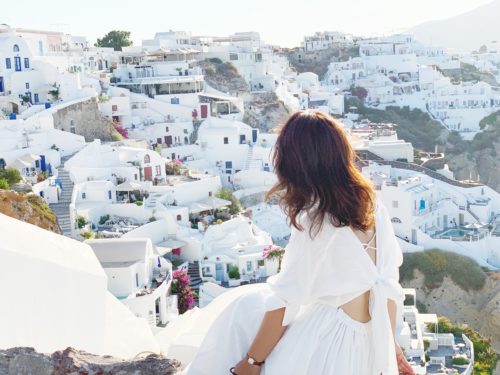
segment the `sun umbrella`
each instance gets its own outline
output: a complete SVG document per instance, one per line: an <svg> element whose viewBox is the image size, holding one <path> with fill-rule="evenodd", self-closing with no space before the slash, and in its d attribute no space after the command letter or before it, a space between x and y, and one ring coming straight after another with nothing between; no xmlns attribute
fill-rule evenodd
<svg viewBox="0 0 500 375"><path fill-rule="evenodd" d="M140 190L142 187L143 186L139 183L131 181L125 181L125 182L116 186L116 190L119 191L124 191L128 192L128 197L130 202L130 192L133 191Z"/></svg>

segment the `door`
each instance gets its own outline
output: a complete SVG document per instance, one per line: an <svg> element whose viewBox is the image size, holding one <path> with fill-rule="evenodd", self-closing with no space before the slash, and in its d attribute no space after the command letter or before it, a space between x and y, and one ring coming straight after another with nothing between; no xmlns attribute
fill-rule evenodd
<svg viewBox="0 0 500 375"><path fill-rule="evenodd" d="M148 181L152 181L152 167L145 167L144 170L145 180Z"/></svg>
<svg viewBox="0 0 500 375"><path fill-rule="evenodd" d="M219 281L223 281L224 279L223 264L221 263L216 263L216 280Z"/></svg>
<svg viewBox="0 0 500 375"><path fill-rule="evenodd" d="M255 142L257 141L257 137L258 133L257 129L252 129L252 142L256 143Z"/></svg>
<svg viewBox="0 0 500 375"><path fill-rule="evenodd" d="M39 102L39 94L35 93L34 96L34 100L35 104L38 104Z"/></svg>
<svg viewBox="0 0 500 375"><path fill-rule="evenodd" d="M416 229L412 229L411 234L411 243L413 244L417 244L417 236Z"/></svg>
<svg viewBox="0 0 500 375"><path fill-rule="evenodd" d="M201 112L201 118L203 119L207 118L208 112L208 106L207 104L203 104L200 106Z"/></svg>
<svg viewBox="0 0 500 375"><path fill-rule="evenodd" d="M463 213L459 213L459 225L462 226L464 225L464 215Z"/></svg>
<svg viewBox="0 0 500 375"><path fill-rule="evenodd" d="M243 144L245 141L245 134L240 134L240 144Z"/></svg>
<svg viewBox="0 0 500 375"><path fill-rule="evenodd" d="M21 58L19 57L14 57L15 63L15 71L21 71Z"/></svg>
<svg viewBox="0 0 500 375"><path fill-rule="evenodd" d="M157 144L162 144L162 138L160 137L161 138L157 138Z"/></svg>
<svg viewBox="0 0 500 375"><path fill-rule="evenodd" d="M443 228L446 229L448 228L448 215L444 215L443 218Z"/></svg>
<svg viewBox="0 0 500 375"><path fill-rule="evenodd" d="M46 170L46 160L44 155L40 155L40 167L43 172L47 171Z"/></svg>
<svg viewBox="0 0 500 375"><path fill-rule="evenodd" d="M4 88L3 77L0 77L0 92L4 92Z"/></svg>
<svg viewBox="0 0 500 375"><path fill-rule="evenodd" d="M164 139L165 139L165 143L167 146L171 146L172 144L172 137L170 134L169 136L165 136Z"/></svg>

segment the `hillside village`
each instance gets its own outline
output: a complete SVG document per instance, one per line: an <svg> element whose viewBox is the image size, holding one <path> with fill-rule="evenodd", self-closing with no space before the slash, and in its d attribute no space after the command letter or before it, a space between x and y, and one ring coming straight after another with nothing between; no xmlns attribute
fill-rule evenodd
<svg viewBox="0 0 500 375"><path fill-rule="evenodd" d="M92 46L83 36L0 25L0 197L10 195L9 201L25 196L28 201L38 200L35 210L55 212L59 228L24 219L52 232L12 219L21 217L1 207L0 276L2 294L15 309L0 314L0 350L27 345L47 354L70 346L96 354L128 359L145 351L164 355L186 364L193 355L195 339L169 329L171 321L188 318L190 308L206 306L217 296L239 285L262 282L279 271L279 257L268 257L265 251L274 245L284 249L291 233L283 212L275 202L263 202L264 194L276 181L271 158L279 127L294 110L318 110L340 119L359 159L358 165L388 209L399 244L405 253L413 254L436 248L473 259L479 266L492 272L500 269L500 193L482 182L477 173L465 177L455 174L444 147L426 150L401 137L403 124L371 121L367 112L395 107L426 117L438 131L469 142L497 124L500 107L500 92L494 82L500 82L499 52L493 44L480 53L450 54L443 48L425 45L407 33L377 38L358 38L338 32L321 32L305 37L302 46L291 52L264 42L256 32L240 32L225 37L195 36L186 31L159 32L141 44L120 49ZM416 290L409 288L399 315L398 340L417 373L471 374L474 366L474 346L466 331L460 335L438 332L438 315L418 310ZM297 65L306 66L318 55L327 63L319 73L298 70ZM492 78L490 82L464 79L464 64ZM17 291L28 291L45 296L43 305ZM65 334L47 334L54 325L67 327ZM22 262L26 277L18 278L17 269ZM35 320L27 320L35 308L40 312ZM6 281L16 278L15 288Z"/></svg>

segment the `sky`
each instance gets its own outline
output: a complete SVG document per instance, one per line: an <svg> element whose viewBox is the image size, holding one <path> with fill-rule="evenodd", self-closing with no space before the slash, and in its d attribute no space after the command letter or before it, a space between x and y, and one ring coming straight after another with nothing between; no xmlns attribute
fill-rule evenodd
<svg viewBox="0 0 500 375"><path fill-rule="evenodd" d="M12 1L6 6L6 0L0 0L0 23L6 23L14 27L19 27L61 31L75 35L85 36L92 42L114 29L130 31L134 44L140 44L142 39L152 39L156 31L181 30L191 31L193 35L205 35L222 36L240 31L258 31L264 41L286 47L298 46L304 35L310 35L317 31L340 31L362 36L387 34L402 31L418 24L432 20L448 18L471 10L493 0L272 0L69 0L34 0Z"/></svg>

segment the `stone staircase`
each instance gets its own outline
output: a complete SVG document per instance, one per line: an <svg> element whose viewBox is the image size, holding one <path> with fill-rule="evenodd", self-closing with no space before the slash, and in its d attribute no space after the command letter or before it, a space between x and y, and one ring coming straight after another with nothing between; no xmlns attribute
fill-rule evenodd
<svg viewBox="0 0 500 375"><path fill-rule="evenodd" d="M144 207L148 209L156 209L157 207L158 199L162 197L164 195L160 193L151 193L145 201L144 203Z"/></svg>
<svg viewBox="0 0 500 375"><path fill-rule="evenodd" d="M69 172L64 169L64 163L73 155L61 158L61 165L57 168L58 172L58 178L62 184L62 194L58 203L50 204L50 207L55 213L64 236L71 236L72 232L69 207L71 200L74 185L70 178Z"/></svg>
<svg viewBox="0 0 500 375"><path fill-rule="evenodd" d="M200 272L199 263L200 262L196 261L188 264L188 274L190 278L190 286L192 290L196 292L195 301L197 306L199 302L199 290L200 286L203 282L201 278Z"/></svg>
<svg viewBox="0 0 500 375"><path fill-rule="evenodd" d="M250 145L248 150L247 157L245 163L245 170L248 170L251 164L251 162L253 158L253 147L254 146Z"/></svg>

